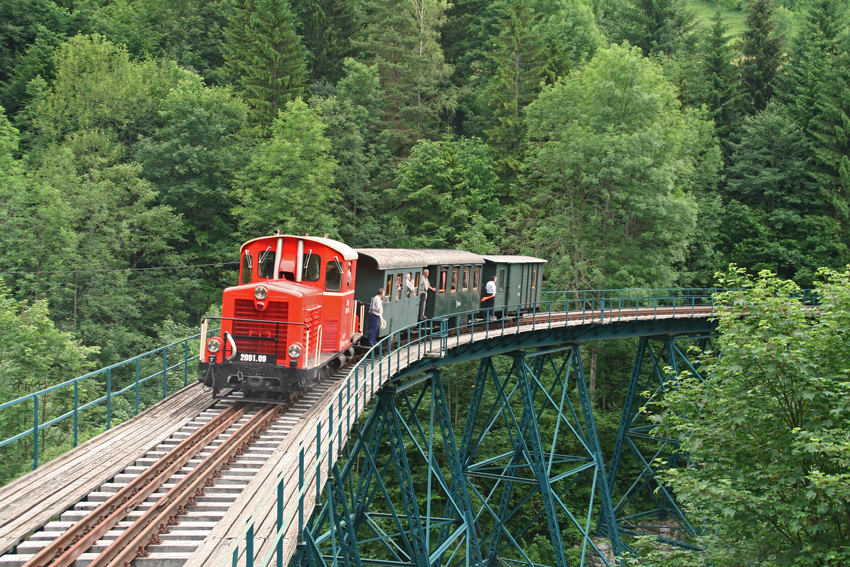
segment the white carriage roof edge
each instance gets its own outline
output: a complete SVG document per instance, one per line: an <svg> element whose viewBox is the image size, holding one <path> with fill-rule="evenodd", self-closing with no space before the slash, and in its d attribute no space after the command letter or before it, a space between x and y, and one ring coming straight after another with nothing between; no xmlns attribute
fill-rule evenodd
<svg viewBox="0 0 850 567"><path fill-rule="evenodd" d="M485 260L497 263L548 263L548 260L528 256L518 255L484 255L483 257Z"/></svg>
<svg viewBox="0 0 850 567"><path fill-rule="evenodd" d="M408 249L380 249L376 248L372 249L359 248L355 250L364 256L370 257L376 261L379 270L395 269L400 268L420 268L429 265L426 260L418 250Z"/></svg>
<svg viewBox="0 0 850 567"><path fill-rule="evenodd" d="M318 237L291 235L283 234L281 235L268 235L252 239L243 243L240 249L240 257L245 247L253 242L260 240L279 237L301 239L305 241L313 242L327 246L341 253L344 260L358 260L358 254L354 249L343 243L335 240Z"/></svg>

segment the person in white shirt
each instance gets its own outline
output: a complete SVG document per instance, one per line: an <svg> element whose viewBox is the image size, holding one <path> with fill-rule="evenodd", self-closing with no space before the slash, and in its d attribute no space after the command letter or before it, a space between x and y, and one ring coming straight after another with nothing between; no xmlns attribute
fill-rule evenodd
<svg viewBox="0 0 850 567"><path fill-rule="evenodd" d="M483 309L485 307L485 318L492 320L497 319L492 315L492 310L495 304L495 300L497 289L497 277L493 276L491 280L485 285L485 294L481 300Z"/></svg>
<svg viewBox="0 0 850 567"><path fill-rule="evenodd" d="M428 281L429 270L424 269L422 278L420 279L419 290L420 303L419 308L419 315L418 320L423 321L426 319L425 314L425 310L427 298L427 290L435 291L435 288L431 286L429 280Z"/></svg>
<svg viewBox="0 0 850 567"><path fill-rule="evenodd" d="M369 313L369 328L367 342L366 346L372 346L376 344L378 332L380 330L383 319L383 298L385 294L385 290L383 288L379 288L376 296L372 296Z"/></svg>

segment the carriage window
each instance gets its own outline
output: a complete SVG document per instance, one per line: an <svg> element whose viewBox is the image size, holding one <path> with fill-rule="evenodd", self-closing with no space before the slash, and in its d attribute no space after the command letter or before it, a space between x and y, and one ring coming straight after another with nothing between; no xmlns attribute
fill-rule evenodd
<svg viewBox="0 0 850 567"><path fill-rule="evenodd" d="M391 301L392 297L392 291L393 275L388 273L385 292L385 301Z"/></svg>
<svg viewBox="0 0 850 567"><path fill-rule="evenodd" d="M342 274L340 271L340 263L336 260L332 260L327 263L326 268L326 273L325 290L333 292L340 291L342 286Z"/></svg>
<svg viewBox="0 0 850 567"><path fill-rule="evenodd" d="M440 275L439 287L438 289L439 293L445 293L446 291L447 274L447 270L441 270Z"/></svg>
<svg viewBox="0 0 850 567"><path fill-rule="evenodd" d="M480 274L480 270L479 269L475 269L473 275L473 290L475 290L479 289Z"/></svg>
<svg viewBox="0 0 850 567"><path fill-rule="evenodd" d="M250 252L246 251L243 257L242 268L241 281L241 285L247 284L251 282L252 262L252 257Z"/></svg>
<svg viewBox="0 0 850 567"><path fill-rule="evenodd" d="M273 278L274 274L275 266L274 267L275 253L269 247L267 250L259 254L258 267L258 277L265 278Z"/></svg>
<svg viewBox="0 0 850 567"><path fill-rule="evenodd" d="M467 291L469 288L469 277L470 273L469 269L463 270L462 291Z"/></svg>
<svg viewBox="0 0 850 567"><path fill-rule="evenodd" d="M498 289L500 290L504 290L505 280L505 270L499 270L498 277Z"/></svg>
<svg viewBox="0 0 850 567"><path fill-rule="evenodd" d="M414 286L417 291L416 290L417 295L418 293L420 282L420 274L418 271L415 275L415 277Z"/></svg>
<svg viewBox="0 0 850 567"><path fill-rule="evenodd" d="M532 273L531 289L536 289L537 275L537 270L533 270Z"/></svg>
<svg viewBox="0 0 850 567"><path fill-rule="evenodd" d="M305 262L305 269L303 277L303 281L314 282L319 281L321 269L321 259L318 255L312 254L312 250Z"/></svg>
<svg viewBox="0 0 850 567"><path fill-rule="evenodd" d="M458 275L458 270L453 270L452 272L451 287L450 291L453 293L457 291Z"/></svg>
<svg viewBox="0 0 850 567"><path fill-rule="evenodd" d="M409 299L412 295L411 289L408 286L408 281L410 281L412 286L412 274L408 272L405 276L404 289L405 287L405 297Z"/></svg>
<svg viewBox="0 0 850 567"><path fill-rule="evenodd" d="M396 300L401 300L402 294L402 276L400 273L396 278Z"/></svg>

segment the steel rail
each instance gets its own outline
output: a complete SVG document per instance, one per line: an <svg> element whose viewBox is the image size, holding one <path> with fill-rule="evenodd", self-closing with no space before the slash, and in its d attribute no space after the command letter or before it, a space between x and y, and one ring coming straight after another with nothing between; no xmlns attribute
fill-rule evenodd
<svg viewBox="0 0 850 567"><path fill-rule="evenodd" d="M224 431L243 416L250 406L235 404L221 412L191 434L86 516L33 556L23 567L69 567L81 555L166 482L177 471Z"/></svg>
<svg viewBox="0 0 850 567"><path fill-rule="evenodd" d="M170 533L169 526L178 524L177 516L186 513L185 506L195 504L194 497L203 495L203 488L213 485L213 479L221 476L220 471L226 469L229 463L236 459L250 443L278 417L283 410L282 406L270 404L265 406L253 416L164 495L90 563L88 567L106 567L129 566L135 557L149 555L145 549L147 545L163 542L157 536L161 533Z"/></svg>

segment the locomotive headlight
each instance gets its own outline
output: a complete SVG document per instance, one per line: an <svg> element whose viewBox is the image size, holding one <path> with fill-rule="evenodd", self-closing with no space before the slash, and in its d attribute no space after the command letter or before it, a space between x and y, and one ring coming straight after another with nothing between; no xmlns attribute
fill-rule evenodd
<svg viewBox="0 0 850 567"><path fill-rule="evenodd" d="M222 345L221 340L217 337L213 337L208 340L206 345L208 352L212 353L216 353L220 351Z"/></svg>
<svg viewBox="0 0 850 567"><path fill-rule="evenodd" d="M266 299L268 290L265 286L259 285L261 286L256 287L254 293L256 299L258 300L262 300Z"/></svg>
<svg viewBox="0 0 850 567"><path fill-rule="evenodd" d="M296 359L300 357L302 353L302 349L301 345L297 343L293 343L293 344L289 346L288 350L289 358Z"/></svg>

